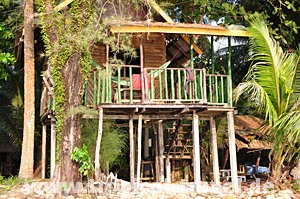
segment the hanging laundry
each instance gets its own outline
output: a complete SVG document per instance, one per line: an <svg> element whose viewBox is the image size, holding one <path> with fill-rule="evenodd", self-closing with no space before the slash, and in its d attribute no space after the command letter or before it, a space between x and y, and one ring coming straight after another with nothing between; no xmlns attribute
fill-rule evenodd
<svg viewBox="0 0 300 199"><path fill-rule="evenodd" d="M189 86L191 82L194 82L194 74L191 68L190 67L186 69L187 74L186 79L186 83L185 88L188 95L189 93Z"/></svg>

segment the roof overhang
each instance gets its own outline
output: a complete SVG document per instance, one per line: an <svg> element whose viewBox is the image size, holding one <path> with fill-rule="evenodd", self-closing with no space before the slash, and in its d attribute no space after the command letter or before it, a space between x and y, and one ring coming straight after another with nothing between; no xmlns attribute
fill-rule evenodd
<svg viewBox="0 0 300 199"><path fill-rule="evenodd" d="M124 22L123 24L119 25L113 25L112 23L111 32L116 33L161 33L180 34L203 35L226 36L245 37L249 37L250 35L248 31L242 30L232 30L226 29L222 27L217 27L198 24L189 24L177 23L173 24L158 22L152 22L149 24L146 22Z"/></svg>

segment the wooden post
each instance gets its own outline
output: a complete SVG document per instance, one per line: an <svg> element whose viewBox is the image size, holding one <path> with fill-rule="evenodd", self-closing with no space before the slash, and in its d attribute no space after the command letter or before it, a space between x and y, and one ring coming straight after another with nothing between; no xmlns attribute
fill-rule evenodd
<svg viewBox="0 0 300 199"><path fill-rule="evenodd" d="M232 65L231 61L232 57L232 52L231 41L231 37L228 37L228 103L232 108L232 70L231 65Z"/></svg>
<svg viewBox="0 0 300 199"><path fill-rule="evenodd" d="M143 39L141 34L140 39L140 64L141 80L141 90L142 104L145 100L145 88L144 73L144 62L143 47ZM147 83L146 83L147 85L149 84Z"/></svg>
<svg viewBox="0 0 300 199"><path fill-rule="evenodd" d="M221 168L225 169L228 159L229 153L229 149L230 148L226 147L224 160L223 165L223 167Z"/></svg>
<svg viewBox="0 0 300 199"><path fill-rule="evenodd" d="M145 128L144 137L144 159L147 159L149 156L149 128Z"/></svg>
<svg viewBox="0 0 300 199"><path fill-rule="evenodd" d="M129 130L130 152L129 157L130 155L130 176L131 190L134 190L134 134L133 129L134 131L133 126L133 115L130 115L129 118Z"/></svg>
<svg viewBox="0 0 300 199"><path fill-rule="evenodd" d="M211 136L212 148L213 166L214 181L216 185L220 185L219 167L218 154L217 143L216 126L216 122L214 117L210 117L210 126Z"/></svg>
<svg viewBox="0 0 300 199"><path fill-rule="evenodd" d="M54 173L56 160L56 131L55 129L56 127L54 118L51 118L51 136L50 157L50 178L52 178Z"/></svg>
<svg viewBox="0 0 300 199"><path fill-rule="evenodd" d="M229 144L230 161L231 173L231 177L233 189L234 192L237 193L239 188L238 182L237 167L236 148L235 140L234 123L234 116L232 110L231 112L227 112L228 134Z"/></svg>
<svg viewBox="0 0 300 199"><path fill-rule="evenodd" d="M154 140L155 156L155 181L158 182L159 182L160 172L159 165L158 150L158 135L156 127L154 121L152 121L152 126L154 134L153 136Z"/></svg>
<svg viewBox="0 0 300 199"><path fill-rule="evenodd" d="M95 155L95 180L97 181L99 180L100 172L100 149L102 136L103 128L103 108L99 108L99 115L98 132L96 144Z"/></svg>
<svg viewBox="0 0 300 199"><path fill-rule="evenodd" d="M160 177L160 182L164 182L164 161L163 157L164 149L164 142L163 137L164 139L163 130L163 123L161 119L158 123L158 140L159 144L158 142L159 156L159 161Z"/></svg>
<svg viewBox="0 0 300 199"><path fill-rule="evenodd" d="M199 138L199 125L198 116L194 110L193 115L193 152L194 170L194 178L195 190L198 194L200 191L200 183L201 179L200 164L200 155Z"/></svg>
<svg viewBox="0 0 300 199"><path fill-rule="evenodd" d="M258 172L258 168L260 163L261 154L261 150L259 150L258 153L258 155L255 166L255 174L259 173Z"/></svg>
<svg viewBox="0 0 300 199"><path fill-rule="evenodd" d="M167 183L171 183L171 166L169 156L167 156L166 159L166 164L165 162L166 166L166 181Z"/></svg>
<svg viewBox="0 0 300 199"><path fill-rule="evenodd" d="M138 118L138 148L137 165L137 189L139 188L140 182L141 166L141 155L142 145L141 147L142 143L142 115L139 115Z"/></svg>
<svg viewBox="0 0 300 199"><path fill-rule="evenodd" d="M41 173L41 178L44 179L45 179L46 167L46 129L47 127L44 123L42 126L42 158Z"/></svg>

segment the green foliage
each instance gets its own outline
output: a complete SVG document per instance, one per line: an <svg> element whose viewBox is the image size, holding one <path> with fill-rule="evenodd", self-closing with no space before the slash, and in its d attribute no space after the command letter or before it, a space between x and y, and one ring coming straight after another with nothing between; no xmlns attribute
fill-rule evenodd
<svg viewBox="0 0 300 199"><path fill-rule="evenodd" d="M76 162L79 163L79 172L84 176L88 176L88 174L94 171L94 166L93 166L91 157L88 152L87 147L87 146L83 144L82 148L79 148L75 147L73 153L71 153L71 159Z"/></svg>
<svg viewBox="0 0 300 199"><path fill-rule="evenodd" d="M280 0L264 0L260 1L244 0L240 0L236 1L232 0L217 0L213 1L209 0L201 0L187 1L183 2L178 0L170 0L166 1L160 1L162 6L173 19L180 22L189 22L202 24L203 23L207 24L212 22L212 20L223 26L233 24L248 25L246 20L254 14L264 15L270 26L270 32L278 42L279 41L285 48L295 48L300 41L300 34L299 30L300 26L299 13L300 1L294 0L288 0L284 1Z"/></svg>
<svg viewBox="0 0 300 199"><path fill-rule="evenodd" d="M289 185L295 192L300 193L300 181L299 180L296 180L292 181L290 185Z"/></svg>
<svg viewBox="0 0 300 199"><path fill-rule="evenodd" d="M60 145L62 129L68 111L68 107L65 107L66 98L65 93L66 89L63 81L69 77L62 77L62 70L64 70L64 66L75 56L80 56L80 70L82 77L82 81L77 82L83 82L81 86L82 90L79 94L81 97L84 92L83 85L87 80L91 71L91 52L95 43L109 44L113 52L117 52L122 51L131 54L133 51L130 45L130 40L127 35L111 35L108 31L107 21L103 19L103 15L107 10L109 5L111 9L118 10L119 13L125 13L124 10L128 8L128 7L139 3L135 1L121 1L122 6L116 5L114 1L108 1L104 2L100 0L95 1L91 0L83 0L73 1L69 9L63 12L53 11L52 9L56 6L55 1L49 1L46 5L44 0L38 0L38 11L41 13L40 18L40 25L46 50L45 54L48 58L48 64L51 69L51 74L54 81L54 104L56 121L57 143L57 159L59 162L60 154ZM109 18L120 22L128 17L128 16L122 14Z"/></svg>
<svg viewBox="0 0 300 199"><path fill-rule="evenodd" d="M100 150L100 161L102 169L103 169L106 161L110 162L109 163L110 167L117 165L122 166L123 164L123 160L127 158L123 157L125 152L128 148L127 143L128 137L125 131L118 127L114 122L110 121L104 121L103 126L103 132ZM87 145L88 150L90 154L93 154L94 159L95 148L97 136L98 126L98 120L84 120L82 130L82 142Z"/></svg>
<svg viewBox="0 0 300 199"><path fill-rule="evenodd" d="M6 178L0 175L0 186L1 184L4 188L6 192L7 191L11 190L14 186L25 183L26 182L31 182L32 180L18 178L17 176L11 176ZM1 192L1 188L0 190Z"/></svg>
<svg viewBox="0 0 300 199"><path fill-rule="evenodd" d="M0 3L0 14L1 12L0 21L0 72L0 79L4 79L7 80L8 76L6 69L7 66L11 66L15 62L14 51L13 53L14 47L14 43L15 35L13 31L13 27L10 23L10 19L11 13L14 13L14 6L15 6L14 2L2 1Z"/></svg>
<svg viewBox="0 0 300 199"><path fill-rule="evenodd" d="M299 96L299 79L297 82L299 71L299 65L300 55L296 52L292 52L284 51L279 44L270 35L267 27L263 19L259 17L255 17L250 20L251 27L247 30L251 33L251 44L250 48L251 52L251 58L252 64L248 73L245 78L245 82L241 83L235 90L235 98L238 99L242 94L246 94L248 98L259 104L260 112L265 114L265 117L271 129L269 136L273 143L272 153L275 164L273 164L273 175L277 177L284 160L291 160L295 155L299 157L299 145L300 127L299 100L295 103L293 95Z"/></svg>
<svg viewBox="0 0 300 199"><path fill-rule="evenodd" d="M5 81L0 79L0 83L2 86L0 89L0 99L1 97L0 104L0 129L8 135L10 139L10 143L18 150L21 150L22 145L23 113L23 92L22 88L23 82L23 74L16 71L6 69L9 78Z"/></svg>

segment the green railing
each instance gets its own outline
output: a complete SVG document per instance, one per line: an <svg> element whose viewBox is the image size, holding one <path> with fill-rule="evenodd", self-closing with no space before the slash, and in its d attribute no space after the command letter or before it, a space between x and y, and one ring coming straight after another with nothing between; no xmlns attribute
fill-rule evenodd
<svg viewBox="0 0 300 199"><path fill-rule="evenodd" d="M230 101L229 96L229 90L230 88L228 86L229 80L229 76L227 75L220 75L216 74L212 75L213 74L208 74L206 75L207 89L207 101L208 103L219 104L225 104L229 102Z"/></svg>
<svg viewBox="0 0 300 199"><path fill-rule="evenodd" d="M205 69L195 69L191 70L191 74L184 68L167 68L165 69L149 68L144 69L146 75L144 76L145 82L149 82L145 86L146 99L150 102L180 102L203 102L203 103L207 101L206 94L206 80Z"/></svg>
<svg viewBox="0 0 300 199"><path fill-rule="evenodd" d="M113 71L111 66L105 69L98 69L94 70L86 85L84 99L84 105L96 105L106 103L112 103L116 104L127 103L140 103L144 104L151 103L202 103L226 105L230 100L230 91L231 87L228 86L229 80L229 75L207 74L205 69L191 69L189 73L186 68L167 68L163 69L153 68L144 68L143 75L133 73L139 71L140 66L130 65L123 65L121 66L115 66Z"/></svg>

